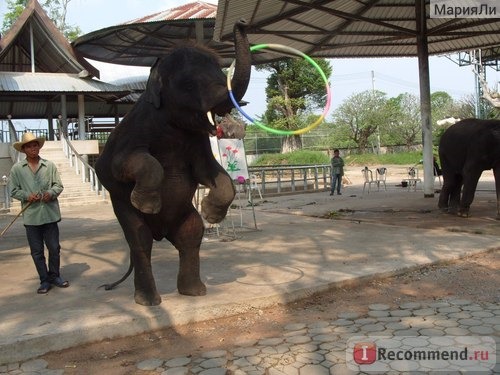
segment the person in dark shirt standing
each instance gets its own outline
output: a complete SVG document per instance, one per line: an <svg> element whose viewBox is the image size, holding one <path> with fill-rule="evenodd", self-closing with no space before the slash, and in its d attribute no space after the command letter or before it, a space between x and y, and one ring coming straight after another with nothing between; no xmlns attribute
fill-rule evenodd
<svg viewBox="0 0 500 375"><path fill-rule="evenodd" d="M332 170L331 171L332 177L331 190L330 195L332 196L336 189L338 195L341 195L342 177L344 174L344 160L340 157L338 148L334 150L334 155L331 160L331 166Z"/></svg>

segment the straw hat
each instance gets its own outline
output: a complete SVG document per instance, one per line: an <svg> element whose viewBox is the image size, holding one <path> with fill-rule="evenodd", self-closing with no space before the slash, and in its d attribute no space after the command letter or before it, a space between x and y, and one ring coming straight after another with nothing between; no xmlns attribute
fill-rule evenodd
<svg viewBox="0 0 500 375"><path fill-rule="evenodd" d="M22 136L22 140L19 142L15 142L13 145L14 149L15 149L20 152L24 152L23 150L23 146L28 143L33 141L37 141L39 144L40 148L42 148L45 142L45 138L43 137L35 137L35 135L30 132L24 132Z"/></svg>

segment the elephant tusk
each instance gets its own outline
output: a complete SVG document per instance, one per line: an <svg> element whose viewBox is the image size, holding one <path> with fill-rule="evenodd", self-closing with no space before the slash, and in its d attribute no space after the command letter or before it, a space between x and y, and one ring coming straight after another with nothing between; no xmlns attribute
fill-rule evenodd
<svg viewBox="0 0 500 375"><path fill-rule="evenodd" d="M207 113L207 117L210 123L214 126L215 126L215 124L212 113L213 112L209 111Z"/></svg>

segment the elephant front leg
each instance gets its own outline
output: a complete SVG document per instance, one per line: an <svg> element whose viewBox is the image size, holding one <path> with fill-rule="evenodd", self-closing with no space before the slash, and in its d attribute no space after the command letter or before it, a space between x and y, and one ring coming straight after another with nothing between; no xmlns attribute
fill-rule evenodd
<svg viewBox="0 0 500 375"><path fill-rule="evenodd" d="M235 196L236 192L231 178L225 173L219 173L215 179L215 184L207 184L210 190L208 195L202 200L201 209L202 216L210 223L219 223L225 218L227 211Z"/></svg>
<svg viewBox="0 0 500 375"><path fill-rule="evenodd" d="M193 209L177 229L173 231L172 237L167 238L172 242L179 252L179 270L177 280L177 287L180 294L192 296L202 296L206 294L206 287L200 277L200 261L199 252L204 230L204 226L200 216L197 211Z"/></svg>
<svg viewBox="0 0 500 375"><path fill-rule="evenodd" d="M131 193L130 200L133 206L142 212L148 214L155 214L159 212L161 208L161 196L160 189L164 174L162 166L154 157L147 153L141 152L136 152L129 156L124 166L124 174L126 179L135 181L135 185Z"/></svg>

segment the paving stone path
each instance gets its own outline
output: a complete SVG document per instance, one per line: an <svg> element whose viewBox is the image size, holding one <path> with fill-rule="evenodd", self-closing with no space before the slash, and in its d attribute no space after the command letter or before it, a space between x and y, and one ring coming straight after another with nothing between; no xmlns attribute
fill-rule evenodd
<svg viewBox="0 0 500 375"><path fill-rule="evenodd" d="M330 321L316 321L312 323L295 323L284 326L282 337L264 338L255 342L245 342L229 350L219 350L203 353L200 357L146 358L135 364L138 370L155 372L164 375L305 375L354 374L363 372L356 371L346 362L346 348L353 336L364 337L382 336L394 341L402 347L428 347L432 341L448 339L452 337L467 337L478 340L486 339L486 344L493 348L500 347L500 303L475 303L468 300L452 298L446 300L405 303L395 307L383 304L370 304L368 314L363 316L353 312L340 313L336 318ZM21 363L15 363L0 367L0 374L22 374L59 375L64 374L64 369L48 369L48 363L41 358ZM401 361L393 363L383 373L403 374L412 371L423 371L430 373L443 374L443 362L434 361L425 368L415 362L407 362L404 368L399 368ZM500 366L495 358L489 357L488 362L496 365L489 365L489 370L483 373L500 374ZM456 368L452 362L447 373L461 373L465 368ZM432 369L432 363L440 367ZM499 356L495 353L488 353L493 356Z"/></svg>

